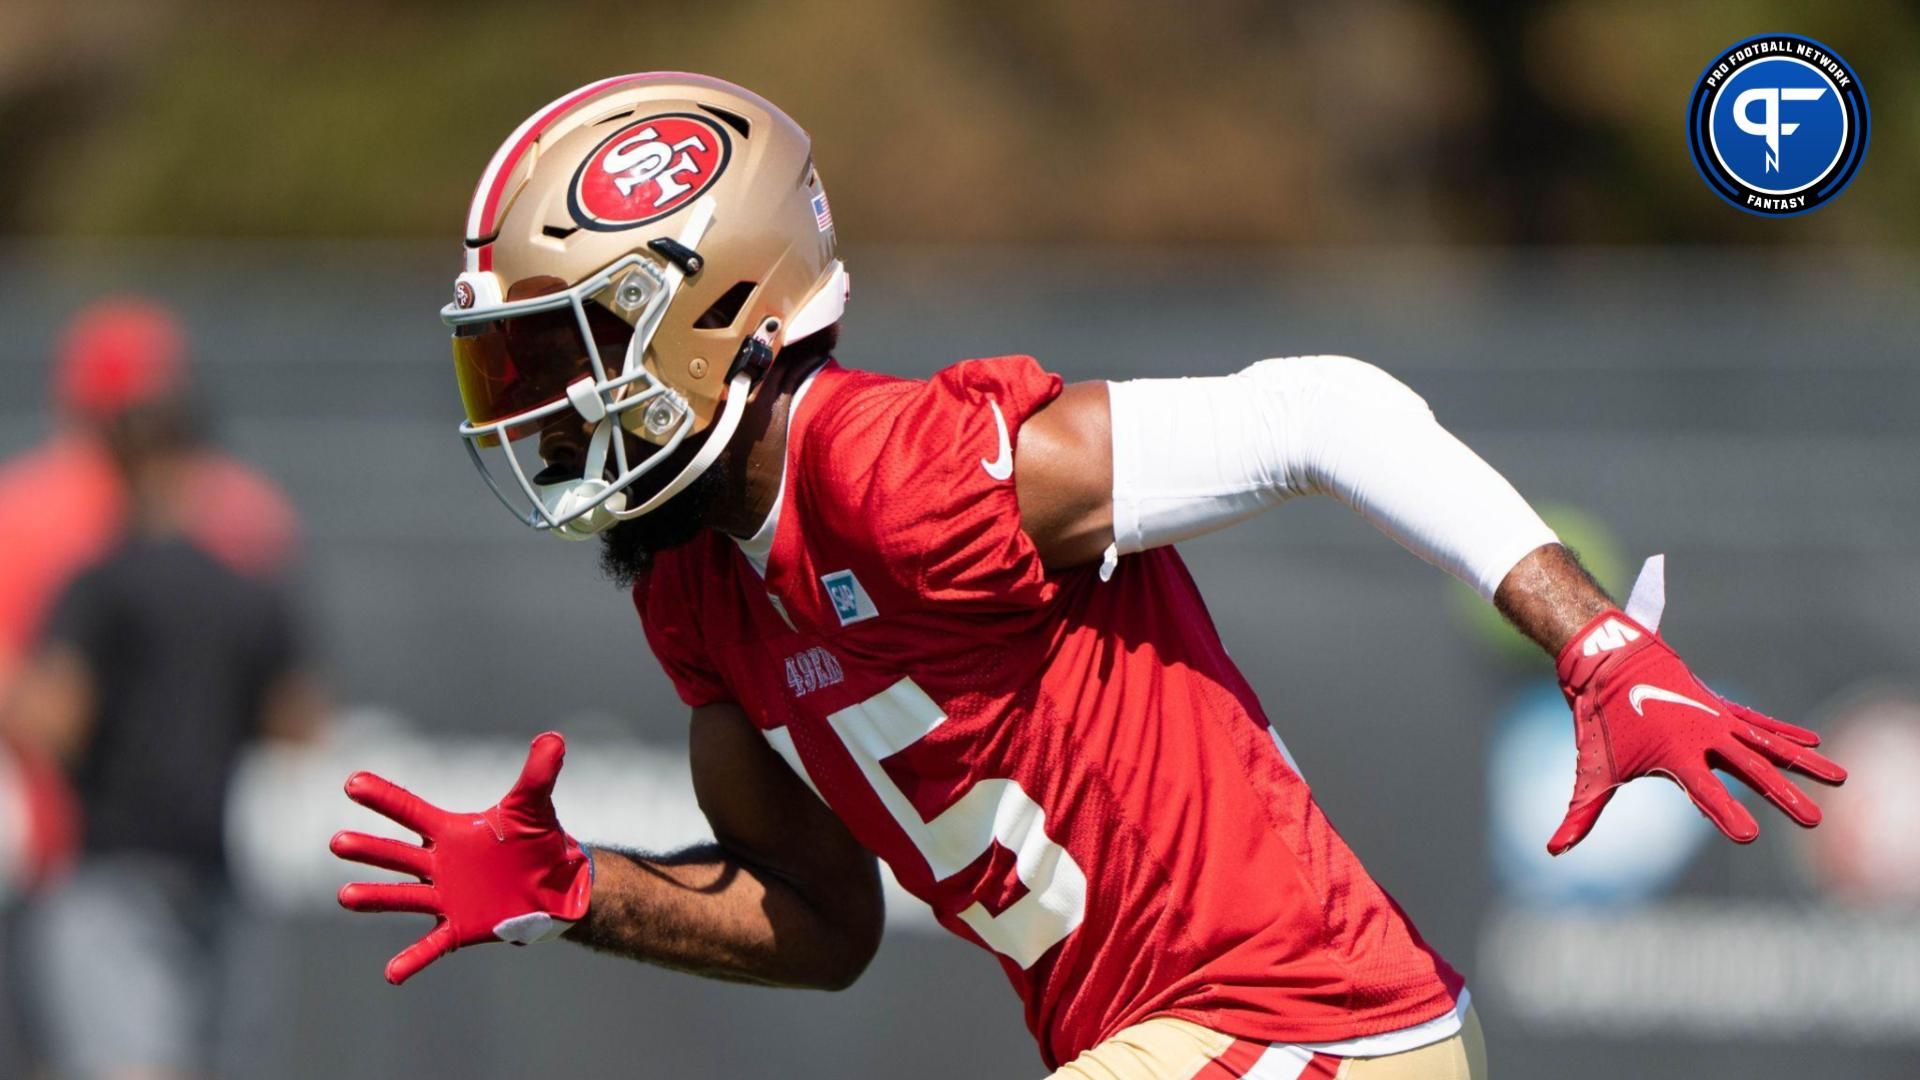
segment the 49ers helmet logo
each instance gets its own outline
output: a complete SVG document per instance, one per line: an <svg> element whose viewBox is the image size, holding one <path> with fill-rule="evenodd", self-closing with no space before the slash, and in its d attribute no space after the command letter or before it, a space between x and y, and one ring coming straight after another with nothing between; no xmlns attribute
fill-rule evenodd
<svg viewBox="0 0 1920 1080"><path fill-rule="evenodd" d="M629 123L604 140L582 163L569 190L569 211L582 227L599 231L617 231L663 218L694 200L717 180L728 164L732 147L725 131L711 120L694 114L676 113L657 115Z"/></svg>

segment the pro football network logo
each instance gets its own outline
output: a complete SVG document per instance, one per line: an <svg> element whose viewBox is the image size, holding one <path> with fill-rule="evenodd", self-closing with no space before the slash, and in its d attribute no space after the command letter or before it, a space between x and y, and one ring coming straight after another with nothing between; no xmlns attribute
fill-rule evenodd
<svg viewBox="0 0 1920 1080"><path fill-rule="evenodd" d="M652 116L626 125L606 138L580 165L569 189L569 212L582 227L598 231L618 231L663 218L695 200L721 176L730 161L731 143L723 128L711 120L694 114L672 113Z"/></svg>
<svg viewBox="0 0 1920 1080"><path fill-rule="evenodd" d="M1697 169L1716 194L1742 210L1761 216L1795 216L1823 206L1847 187L1863 162L1870 135L1869 111L1863 88L1853 70L1826 46L1808 37L1771 33L1741 41L1714 58L1697 83L1688 112L1689 143Z"/></svg>

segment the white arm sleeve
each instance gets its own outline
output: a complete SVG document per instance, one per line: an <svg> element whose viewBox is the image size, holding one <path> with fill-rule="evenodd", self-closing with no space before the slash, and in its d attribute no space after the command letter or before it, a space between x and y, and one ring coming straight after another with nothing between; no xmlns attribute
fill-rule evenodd
<svg viewBox="0 0 1920 1080"><path fill-rule="evenodd" d="M1335 355L1264 360L1228 377L1119 381L1109 384L1113 459L1113 522L1117 554L1129 554L1216 531L1300 494L1330 493L1418 556L1468 583L1489 599L1509 571L1529 552L1558 538L1504 478L1439 424L1421 397L1382 370L1361 361Z"/></svg>

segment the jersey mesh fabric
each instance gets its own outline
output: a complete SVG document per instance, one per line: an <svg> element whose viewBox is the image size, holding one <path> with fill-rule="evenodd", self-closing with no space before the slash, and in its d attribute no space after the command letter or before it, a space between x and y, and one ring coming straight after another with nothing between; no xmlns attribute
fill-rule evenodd
<svg viewBox="0 0 1920 1080"><path fill-rule="evenodd" d="M1104 584L1093 566L1048 574L1020 526L1013 482L983 467L999 458L998 412L1016 446L1020 422L1056 397L1061 383L1027 356L960 362L925 383L827 367L793 418L786 492L764 581L732 543L712 532L660 556L634 593L650 643L685 702L737 701L778 747L785 742L822 798L951 932L987 946L961 913L977 903L996 915L1026 894L1012 853L995 842L961 869L940 877L834 727L834 714L889 698L906 679L939 707L940 722L879 766L923 821L932 822L981 782L1010 778L1043 810L1046 835L1086 876L1082 920L1028 965L999 954L1050 1068L1151 1015L1169 1015L1259 1042L1325 1042L1396 1030L1449 1012L1460 981L1358 863L1279 751L1252 690L1226 655L1192 578L1170 547L1127 557ZM825 584L851 575L872 602L845 622Z"/></svg>

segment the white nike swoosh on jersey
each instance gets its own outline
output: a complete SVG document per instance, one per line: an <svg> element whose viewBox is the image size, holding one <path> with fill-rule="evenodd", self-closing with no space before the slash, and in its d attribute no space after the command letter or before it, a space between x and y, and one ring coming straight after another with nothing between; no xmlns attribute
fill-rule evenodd
<svg viewBox="0 0 1920 1080"><path fill-rule="evenodd" d="M1013 463L1009 434L1003 415L996 402L989 400L989 406L993 413L998 435L998 456L995 460L981 459L981 464L986 473L995 481L1004 481L1012 475Z"/></svg>
<svg viewBox="0 0 1920 1080"><path fill-rule="evenodd" d="M1648 699L1689 706L1716 716L1720 715L1716 710L1702 703L1673 691L1647 684L1636 684L1629 690L1629 702L1637 714L1645 716L1642 703Z"/></svg>

